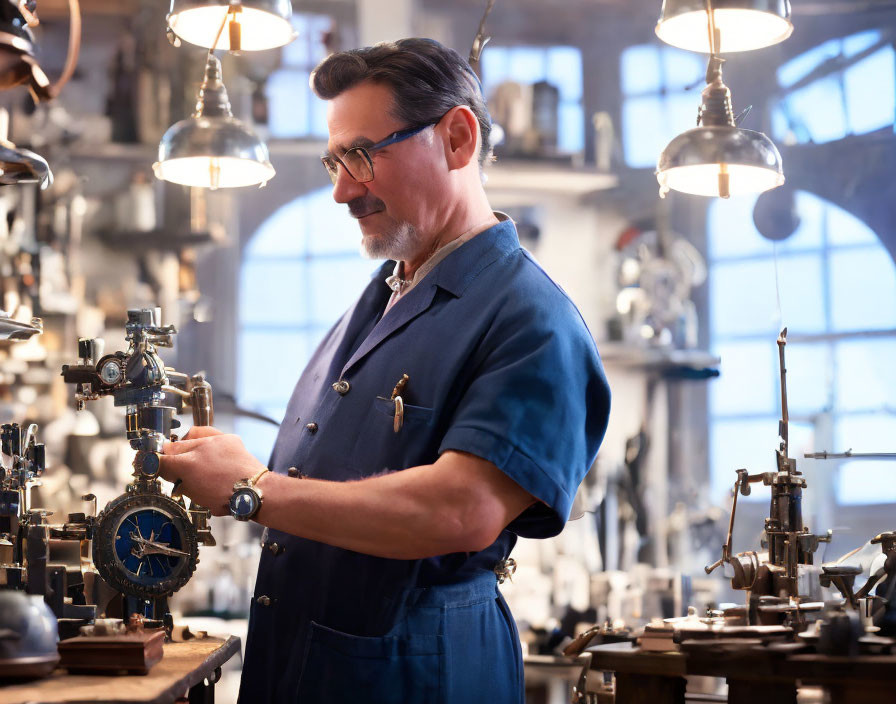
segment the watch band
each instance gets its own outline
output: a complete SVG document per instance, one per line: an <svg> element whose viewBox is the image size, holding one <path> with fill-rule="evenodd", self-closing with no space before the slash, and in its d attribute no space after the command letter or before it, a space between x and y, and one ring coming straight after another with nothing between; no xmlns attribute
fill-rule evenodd
<svg viewBox="0 0 896 704"><path fill-rule="evenodd" d="M255 476L248 480L249 486L254 487L260 479L266 473L270 471L268 468L264 468L255 475Z"/></svg>

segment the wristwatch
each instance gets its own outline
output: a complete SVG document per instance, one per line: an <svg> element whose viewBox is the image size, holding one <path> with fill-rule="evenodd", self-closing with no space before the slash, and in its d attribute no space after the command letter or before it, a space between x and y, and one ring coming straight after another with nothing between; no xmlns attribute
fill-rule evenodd
<svg viewBox="0 0 896 704"><path fill-rule="evenodd" d="M243 479L234 484L233 491L229 504L231 514L236 520L247 521L253 518L259 511L263 502L263 493L254 486L269 469L265 468L250 479Z"/></svg>

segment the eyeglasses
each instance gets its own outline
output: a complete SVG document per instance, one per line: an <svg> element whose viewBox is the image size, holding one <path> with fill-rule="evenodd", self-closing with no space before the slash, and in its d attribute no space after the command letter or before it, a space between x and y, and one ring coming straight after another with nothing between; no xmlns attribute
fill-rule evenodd
<svg viewBox="0 0 896 704"><path fill-rule="evenodd" d="M348 150L340 157L333 155L326 155L321 157L321 161L326 168L333 184L338 180L338 166L341 165L354 180L360 183L371 182L374 178L373 164L371 154L376 151L385 147L405 140L417 134L436 123L432 122L420 126L397 131L383 140L368 147L354 147Z"/></svg>

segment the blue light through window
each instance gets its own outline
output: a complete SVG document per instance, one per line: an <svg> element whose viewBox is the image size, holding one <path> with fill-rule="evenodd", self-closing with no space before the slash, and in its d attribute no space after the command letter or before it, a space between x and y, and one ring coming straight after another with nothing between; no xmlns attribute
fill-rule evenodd
<svg viewBox="0 0 896 704"><path fill-rule="evenodd" d="M832 39L792 59L780 67L777 74L779 85L787 91L786 95L772 107L772 127L775 138L798 143L825 143L851 135L865 134L893 124L896 113L896 55L891 44L884 43L878 30L871 30L840 39Z"/></svg>
<svg viewBox="0 0 896 704"><path fill-rule="evenodd" d="M633 168L655 167L659 155L668 142L679 133L696 126L696 117L700 99L699 91L693 89L701 85L706 70L703 56L665 46L640 45L627 48L620 58L621 84L624 99L622 113L622 139L626 163Z"/></svg>
<svg viewBox="0 0 896 704"><path fill-rule="evenodd" d="M328 186L298 198L277 210L258 229L244 250L239 289L239 331L237 373L237 397L242 406L281 421L294 384L325 332L354 301L368 283L377 264L362 257L359 250L360 236L357 223L346 216L345 208L332 201L331 190ZM248 449L263 462L267 461L277 430L274 426L239 417L236 426Z"/></svg>
<svg viewBox="0 0 896 704"><path fill-rule="evenodd" d="M562 152L572 154L584 151L585 131L584 109L582 104L583 84L583 74L581 52L578 48L564 46L542 47L503 47L490 45L482 54L481 61L483 89L486 98L490 97L498 86L508 80L525 85L531 85L544 80L559 90L558 149Z"/></svg>
<svg viewBox="0 0 896 704"><path fill-rule="evenodd" d="M299 37L281 49L281 66L269 75L265 88L268 101L268 124L271 136L279 138L319 137L326 138L325 103L315 97L309 85L310 72L327 55L323 40L324 36L331 28L331 19L327 16L302 13L292 13L292 24Z"/></svg>
<svg viewBox="0 0 896 704"><path fill-rule="evenodd" d="M892 361L896 352L896 266L872 230L851 214L811 193L797 191L794 198L801 225L788 239L774 243L762 237L753 224L752 213L756 198L712 201L707 214L710 267L709 288L711 349L722 358L722 377L710 385L710 457L713 494L718 501L731 489L738 466L754 472L768 471L776 441L780 405L775 337L780 328L787 325L791 341L787 346L788 386L791 421L791 456L799 459L804 451L892 451L894 415L887 409L896 395L896 375ZM871 463L843 463L836 474L836 496L841 505L896 502L896 481L869 483L865 474ZM756 500L767 500L767 493L753 492ZM831 423L822 422L827 413Z"/></svg>

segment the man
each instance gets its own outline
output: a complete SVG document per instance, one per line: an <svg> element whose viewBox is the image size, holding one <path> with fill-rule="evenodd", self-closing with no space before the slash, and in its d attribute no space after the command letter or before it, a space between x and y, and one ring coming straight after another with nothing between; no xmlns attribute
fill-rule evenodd
<svg viewBox="0 0 896 704"><path fill-rule="evenodd" d="M594 458L608 420L609 392L592 339L575 307L520 246L512 221L489 208L479 171L488 153L489 118L475 75L457 53L429 40L410 39L329 56L311 78L316 94L328 101L329 153L322 159L334 182L333 196L358 220L366 253L389 259L356 302L327 334L300 378L287 409L267 473L236 437L198 428L166 448L162 472L169 480L181 480L184 493L223 516L236 482L255 476L264 501L253 519L267 527L251 614L241 693L242 702L520 703L523 698L519 637L496 583L518 535L545 538L561 531L578 486Z"/></svg>

